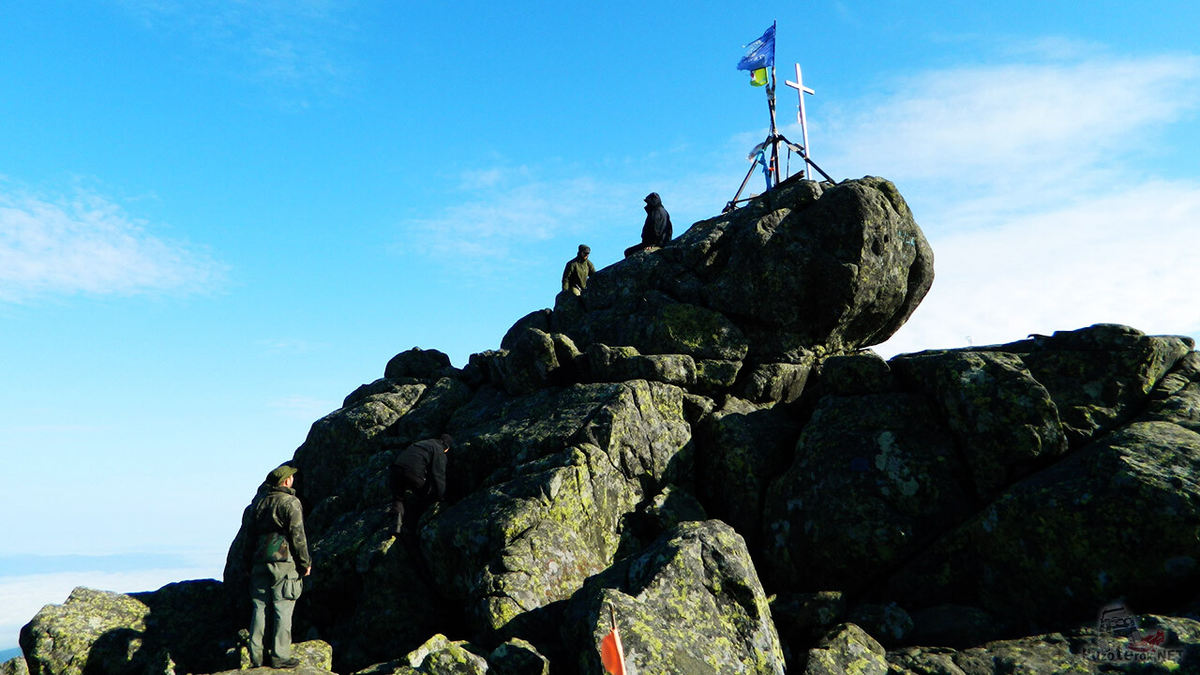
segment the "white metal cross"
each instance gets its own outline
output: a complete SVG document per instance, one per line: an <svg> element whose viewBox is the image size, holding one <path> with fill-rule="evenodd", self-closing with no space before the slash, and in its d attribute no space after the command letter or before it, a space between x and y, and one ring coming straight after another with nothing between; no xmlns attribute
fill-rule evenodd
<svg viewBox="0 0 1200 675"><path fill-rule="evenodd" d="M803 85L800 65L795 63L796 75L796 81L785 81L785 84L797 90L799 101L797 118L802 130L804 154L807 166L810 153L806 124L806 114L805 109L804 94L815 95L815 91Z"/></svg>

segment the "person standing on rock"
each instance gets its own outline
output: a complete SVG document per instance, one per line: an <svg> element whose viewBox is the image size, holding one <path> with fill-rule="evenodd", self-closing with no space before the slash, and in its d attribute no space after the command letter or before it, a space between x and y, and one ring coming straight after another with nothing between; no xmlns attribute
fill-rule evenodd
<svg viewBox="0 0 1200 675"><path fill-rule="evenodd" d="M644 198L647 215L643 228L641 238L641 243L625 250L626 258L638 252L653 248L661 248L672 240L672 225L669 214L663 205L660 196L656 193L652 192Z"/></svg>
<svg viewBox="0 0 1200 675"><path fill-rule="evenodd" d="M272 625L269 647L265 650L270 656L271 665L276 668L296 668L300 662L292 656L291 628L293 611L302 589L302 578L310 575L312 566L303 523L302 506L293 487L297 468L285 464L271 471L243 516L243 553L246 565L250 572L250 585L253 610L250 627L250 660L253 667L266 665L263 639L269 621Z"/></svg>
<svg viewBox="0 0 1200 675"><path fill-rule="evenodd" d="M588 258L590 254L590 247L581 243L577 256L566 264L562 280L562 290L571 292L577 296L586 288L588 277L596 271L594 265Z"/></svg>
<svg viewBox="0 0 1200 675"><path fill-rule="evenodd" d="M397 537L402 532L406 510L411 513L410 518L416 519L431 502L441 500L445 495L447 454L453 439L449 434L443 434L440 438L423 440L412 444L397 454L390 467L389 486L393 498L391 508L394 519L389 536Z"/></svg>

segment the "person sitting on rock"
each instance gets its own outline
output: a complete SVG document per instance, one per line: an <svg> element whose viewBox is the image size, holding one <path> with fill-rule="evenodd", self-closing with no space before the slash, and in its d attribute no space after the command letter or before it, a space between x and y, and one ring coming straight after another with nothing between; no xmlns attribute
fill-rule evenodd
<svg viewBox="0 0 1200 675"><path fill-rule="evenodd" d="M296 468L285 464L271 471L243 516L242 554L246 568L250 570L250 585L253 608L250 627L249 647L251 666L264 667L264 637L268 621L268 606L272 625L268 650L273 668L297 668L300 662L292 654L291 628L293 611L302 589L302 578L310 575L312 566L303 523L302 506L293 487Z"/></svg>
<svg viewBox="0 0 1200 675"><path fill-rule="evenodd" d="M625 258L639 252L664 247L672 238L672 225L669 214L662 204L660 196L653 192L644 198L647 215L643 228L641 238L641 243L625 250Z"/></svg>
<svg viewBox="0 0 1200 675"><path fill-rule="evenodd" d="M594 265L588 258L590 254L590 247L581 243L577 256L567 263L562 278L562 291L569 291L578 297L586 289L588 277L596 271Z"/></svg>
<svg viewBox="0 0 1200 675"><path fill-rule="evenodd" d="M391 511L395 518L389 534L394 537L400 536L406 511L410 512L410 518L418 519L431 502L441 500L445 495L447 454L452 442L451 435L443 434L440 438L423 440L412 444L397 454L390 467L389 478L389 488L392 494Z"/></svg>

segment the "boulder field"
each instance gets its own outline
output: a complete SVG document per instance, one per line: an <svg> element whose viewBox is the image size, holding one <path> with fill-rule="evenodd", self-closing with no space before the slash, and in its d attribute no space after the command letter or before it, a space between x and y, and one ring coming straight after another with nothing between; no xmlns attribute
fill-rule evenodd
<svg viewBox="0 0 1200 675"><path fill-rule="evenodd" d="M410 348L387 362L382 378L354 389L339 409L317 421L289 461L295 465L315 570L297 608L294 631L304 672L376 675L475 673L566 675L603 672L597 645L616 619L631 673L767 673L947 675L1200 671L1200 359L1189 337L1149 336L1131 327L1101 324L1001 345L904 354L885 361L870 350L904 325L933 283L933 253L893 184L871 177L836 184L792 180L740 209L696 224L666 247L634 255L595 273L583 295L559 294L553 307L519 318L495 350L476 354L460 369L438 350ZM11 675L149 675L222 672L249 667L242 641L249 615L231 558L226 581L189 581L130 596L78 588L64 604L47 606L21 631L23 656L2 666ZM448 498L425 512L413 537L388 538L387 466L408 443L451 433Z"/></svg>

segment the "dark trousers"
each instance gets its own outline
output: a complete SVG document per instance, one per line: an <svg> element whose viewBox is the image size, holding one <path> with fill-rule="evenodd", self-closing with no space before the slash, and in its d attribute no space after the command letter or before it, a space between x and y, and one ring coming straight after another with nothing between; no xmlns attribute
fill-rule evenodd
<svg viewBox="0 0 1200 675"><path fill-rule="evenodd" d="M397 535L401 532L406 512L410 520L410 525L418 520L429 502L430 487L424 477L417 476L396 465L391 465L389 476L389 488L392 494L391 511L395 517L392 533Z"/></svg>

